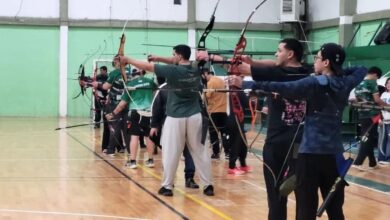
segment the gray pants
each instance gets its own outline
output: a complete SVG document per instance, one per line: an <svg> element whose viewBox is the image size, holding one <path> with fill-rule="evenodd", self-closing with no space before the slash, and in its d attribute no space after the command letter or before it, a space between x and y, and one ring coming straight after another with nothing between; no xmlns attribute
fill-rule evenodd
<svg viewBox="0 0 390 220"><path fill-rule="evenodd" d="M186 118L179 118L167 117L162 130L161 145L162 143L162 153L163 173L162 186L168 189L172 189L173 187L174 179L182 152L186 143L194 161L196 169L199 175L202 185L212 185L211 160L207 147L201 143L202 121L202 115L199 113Z"/></svg>

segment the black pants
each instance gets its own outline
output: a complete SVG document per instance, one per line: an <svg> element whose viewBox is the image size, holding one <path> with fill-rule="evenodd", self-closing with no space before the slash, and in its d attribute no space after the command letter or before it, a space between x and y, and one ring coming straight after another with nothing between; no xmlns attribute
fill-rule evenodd
<svg viewBox="0 0 390 220"><path fill-rule="evenodd" d="M275 182L278 175L281 169L282 169L282 165L285 159L286 155L277 151L275 148L277 146L265 145L263 149L263 158L264 162L263 171L266 185L268 206L269 210L268 215L268 220L287 220L287 197L281 196L278 189L277 185ZM270 168L274 174L271 173Z"/></svg>
<svg viewBox="0 0 390 220"><path fill-rule="evenodd" d="M226 133L225 129L226 125L227 115L226 113L219 112L217 113L211 113L210 115L212 120L213 121L209 123L209 126L210 142L212 145L213 153L215 154L219 154L220 152L220 142L218 134L219 133L222 139L224 150L225 153L229 154L229 150L227 145L226 142Z"/></svg>
<svg viewBox="0 0 390 220"><path fill-rule="evenodd" d="M101 115L102 115L103 106L100 101L95 98L94 99L95 110L95 114L94 121L96 122L100 122L102 117ZM105 100L100 100L103 101ZM104 117L103 118L104 120Z"/></svg>
<svg viewBox="0 0 390 220"><path fill-rule="evenodd" d="M330 191L336 179L339 175L338 173L335 155L307 154L299 154L297 162L297 184L296 195L297 207L296 220L315 220L318 206L318 187L324 199ZM330 220L344 220L344 217L342 208L344 201L344 185L336 190L336 192L329 205L326 209L329 219Z"/></svg>
<svg viewBox="0 0 390 220"><path fill-rule="evenodd" d="M105 116L105 115L109 112L103 111L103 129L102 142L101 147L102 145L102 150L104 150L108 148L110 133L109 125Z"/></svg>
<svg viewBox="0 0 390 220"><path fill-rule="evenodd" d="M369 166L372 167L376 166L377 164L374 154L374 147L376 147L378 143L378 139L377 124L373 125L371 118L364 118L359 120L359 122L361 126L361 136L366 135L364 134L368 131L367 141L361 141L361 142L358 154L354 162L355 165L362 165L366 157L368 157L369 161ZM369 131L367 130L370 129Z"/></svg>
<svg viewBox="0 0 390 220"><path fill-rule="evenodd" d="M236 162L238 158L241 166L246 166L247 149L245 132L244 131L243 127L243 123L237 123L235 116L233 113L228 116L226 127L227 134L229 137L227 144L230 150L229 164L229 168L232 169L236 167Z"/></svg>
<svg viewBox="0 0 390 220"><path fill-rule="evenodd" d="M127 123L128 111L129 110L125 109L115 116L113 120L117 120L112 122L108 122L108 124L110 132L109 143L107 147L107 154L111 154L115 153L115 149L118 151L125 148L129 151L129 146L127 131ZM112 112L116 105L110 105L109 109L113 109L108 112Z"/></svg>
<svg viewBox="0 0 390 220"><path fill-rule="evenodd" d="M267 138L263 150L263 158L264 162L263 169L264 176L267 192L267 199L269 211L268 212L268 220L287 220L287 197L279 195L279 187L283 176L288 166L289 172L295 172L296 168L296 158L298 156L293 153L298 150L299 143L301 139L303 127L298 128L297 126L292 126L277 133L278 139L273 138L271 142ZM283 168L282 166L287 157L287 163ZM294 144L294 148L290 150L291 145L294 140ZM272 136L268 132L267 137ZM295 140L293 136L298 136ZM281 175L278 180L279 173Z"/></svg>

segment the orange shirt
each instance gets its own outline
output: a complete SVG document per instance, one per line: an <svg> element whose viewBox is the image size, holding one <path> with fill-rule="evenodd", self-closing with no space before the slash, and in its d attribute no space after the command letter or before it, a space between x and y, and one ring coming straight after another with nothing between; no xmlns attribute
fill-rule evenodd
<svg viewBox="0 0 390 220"><path fill-rule="evenodd" d="M211 113L224 112L228 111L227 110L227 93L221 92L207 92L206 95L208 111ZM207 88L210 89L225 89L225 85L224 80L218 77L214 76L213 75L207 83Z"/></svg>

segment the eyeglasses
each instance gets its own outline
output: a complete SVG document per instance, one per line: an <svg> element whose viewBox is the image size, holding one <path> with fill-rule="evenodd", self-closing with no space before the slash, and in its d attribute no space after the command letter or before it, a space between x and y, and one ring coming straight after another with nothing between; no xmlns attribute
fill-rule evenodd
<svg viewBox="0 0 390 220"><path fill-rule="evenodd" d="M314 61L318 60L318 59L322 60L323 58L317 55L314 56Z"/></svg>

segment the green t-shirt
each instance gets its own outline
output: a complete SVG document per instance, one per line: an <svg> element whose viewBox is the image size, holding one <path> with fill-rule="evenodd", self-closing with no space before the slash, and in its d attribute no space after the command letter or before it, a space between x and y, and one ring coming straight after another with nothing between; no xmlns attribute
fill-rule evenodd
<svg viewBox="0 0 390 220"><path fill-rule="evenodd" d="M182 89L181 91L168 90L168 95L166 109L166 115L171 117L178 118L188 117L198 113L201 111L200 104L200 97L198 92L200 83L200 74L198 68L194 66L190 65L162 65L156 64L154 65L156 75L162 77L166 78L167 88Z"/></svg>
<svg viewBox="0 0 390 220"><path fill-rule="evenodd" d="M379 95L379 93L376 80L363 80L355 89L355 94L357 101L362 102L366 102L369 104L375 104L373 96L373 94L378 93ZM362 118L369 118L375 115L379 114L380 111L375 109L359 109L359 117Z"/></svg>
<svg viewBox="0 0 390 220"><path fill-rule="evenodd" d="M114 83L119 81L123 81L121 77L121 71L118 69L114 69L116 70L111 71L108 76L107 82L113 85Z"/></svg>
<svg viewBox="0 0 390 220"><path fill-rule="evenodd" d="M135 78L127 82L127 87L134 87L137 89L135 90L129 91L129 93L125 92L123 93L122 100L127 102L130 110L143 110L150 111L153 98L153 90L157 87L152 79L141 76L136 78ZM131 98L129 95L130 94Z"/></svg>
<svg viewBox="0 0 390 220"><path fill-rule="evenodd" d="M108 78L106 82L112 85L111 89L109 91L109 96L111 100L115 104L117 104L121 99L123 92L124 85L123 84L123 80L121 76L121 73L119 69L116 69L109 73Z"/></svg>

